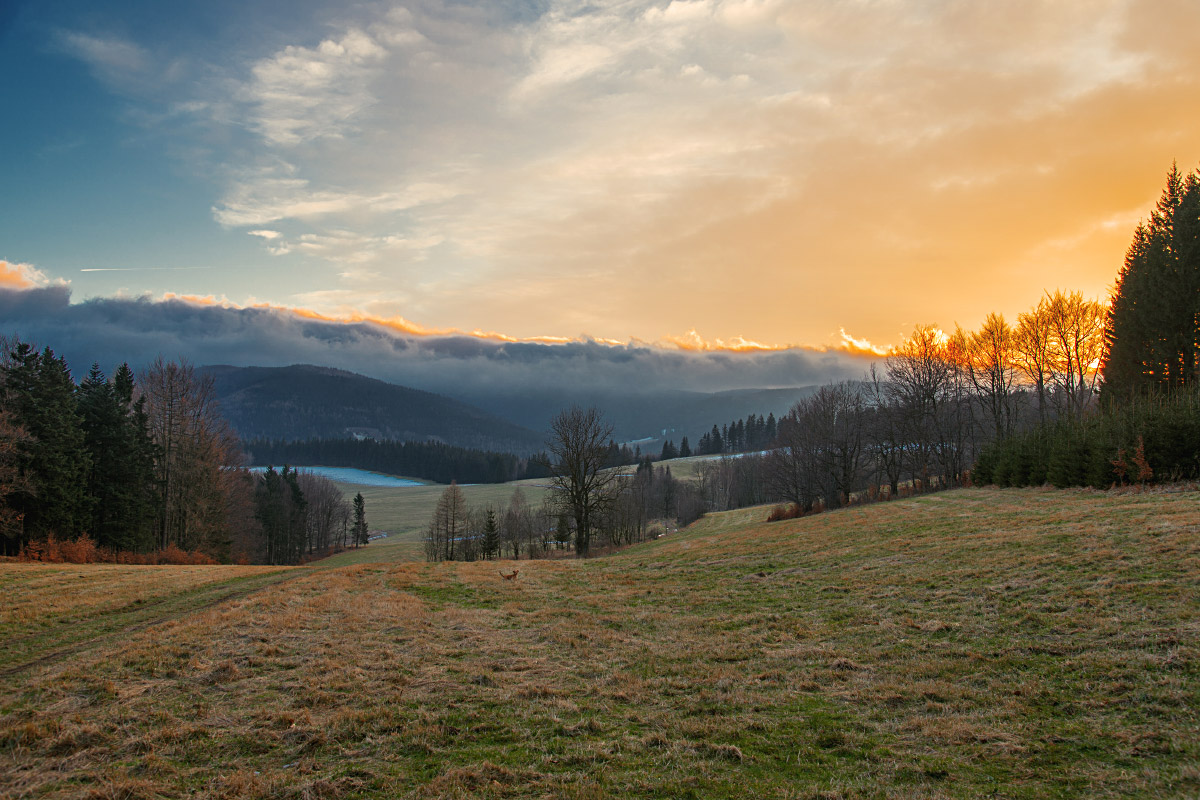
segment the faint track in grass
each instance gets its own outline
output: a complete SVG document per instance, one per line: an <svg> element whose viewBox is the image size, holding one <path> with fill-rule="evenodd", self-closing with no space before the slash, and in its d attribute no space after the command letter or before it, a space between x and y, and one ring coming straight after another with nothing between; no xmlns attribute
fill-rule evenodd
<svg viewBox="0 0 1200 800"><path fill-rule="evenodd" d="M240 599L311 573L305 569L292 569L209 584L150 603L127 607L97 617L95 626L88 625L89 620L79 620L78 625L87 628L68 640L71 644L44 652L19 663L0 667L0 680L9 678L42 665L48 665L79 653L103 647L119 638L175 621L209 610L224 603ZM36 633L5 642L9 646L37 638ZM48 643L50 648L64 640L60 638ZM46 649L34 647L33 652Z"/></svg>

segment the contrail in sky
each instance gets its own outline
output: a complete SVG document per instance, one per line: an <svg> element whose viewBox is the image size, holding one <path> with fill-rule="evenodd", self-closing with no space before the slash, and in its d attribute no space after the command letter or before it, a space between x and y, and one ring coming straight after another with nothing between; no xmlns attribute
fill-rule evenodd
<svg viewBox="0 0 1200 800"><path fill-rule="evenodd" d="M80 268L80 272L124 271L169 271L192 270L199 270L212 269L210 267L135 267L133 268Z"/></svg>

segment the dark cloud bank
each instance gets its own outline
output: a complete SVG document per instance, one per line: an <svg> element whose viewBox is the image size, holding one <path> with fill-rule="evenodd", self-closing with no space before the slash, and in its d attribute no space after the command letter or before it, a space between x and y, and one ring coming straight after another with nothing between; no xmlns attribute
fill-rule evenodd
<svg viewBox="0 0 1200 800"><path fill-rule="evenodd" d="M160 354L167 358L184 357L196 365L279 366L302 363L336 367L415 388L447 394L474 402L489 398L529 398L539 394L584 403L616 395L652 395L668 391L718 392L739 389L797 387L862 376L869 362L845 353L800 349L764 352L691 352L635 344L615 346L586 341L558 344L503 342L461 335L408 336L374 323L328 322L274 309L210 307L180 300L105 298L70 304L70 287L56 286L23 290L0 290L0 330L64 354L77 374L96 361L107 371L124 359L138 369Z"/></svg>

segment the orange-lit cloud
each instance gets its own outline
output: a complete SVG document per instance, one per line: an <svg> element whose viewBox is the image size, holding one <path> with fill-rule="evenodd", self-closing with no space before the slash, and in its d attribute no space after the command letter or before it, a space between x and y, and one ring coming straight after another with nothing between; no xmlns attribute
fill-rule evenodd
<svg viewBox="0 0 1200 800"><path fill-rule="evenodd" d="M0 288L15 289L24 289L47 285L49 282L46 275L29 264L23 263L12 263L5 260L0 260Z"/></svg>
<svg viewBox="0 0 1200 800"><path fill-rule="evenodd" d="M714 352L718 351L737 352L761 352L785 350L795 346L791 345L770 345L748 340L741 336L737 336L727 341L721 339L705 340L694 328L681 336L664 336L664 343L681 350L697 352Z"/></svg>
<svg viewBox="0 0 1200 800"><path fill-rule="evenodd" d="M848 334L843 327L839 330L843 348L851 353L884 357L893 352L895 348L893 345L876 345L864 338L857 338Z"/></svg>
<svg viewBox="0 0 1200 800"><path fill-rule="evenodd" d="M398 316L390 317L380 317L349 308L340 313L332 314L298 306L293 306L261 301L251 301L244 304L239 304L223 296L183 294L167 292L160 296L163 301L175 300L202 306L217 306L230 309L250 308L266 310L305 319L344 324L365 323L378 326L399 334L414 336L466 336L496 342L558 344L590 342L613 346L623 346L629 342L585 336L574 337L540 336L516 337L493 331L427 327Z"/></svg>
<svg viewBox="0 0 1200 800"><path fill-rule="evenodd" d="M218 306L230 309L248 308L261 309L305 319L334 323L365 323L378 326L399 334L414 336L464 336L496 342L560 345L588 342L613 347L639 346L699 353L764 353L794 350L825 351L831 349L843 350L853 355L887 355L892 347L877 347L861 339L855 339L842 331L842 343L834 348L791 344L766 344L737 337L727 341L722 339L706 340L694 328L681 336L667 336L659 342L624 341L583 335L572 337L542 335L521 337L480 329L430 328L400 317L380 317L349 308L335 314L317 311L309 308L256 301L238 304L225 297L192 295L167 292L160 297L165 301L174 300L202 306Z"/></svg>

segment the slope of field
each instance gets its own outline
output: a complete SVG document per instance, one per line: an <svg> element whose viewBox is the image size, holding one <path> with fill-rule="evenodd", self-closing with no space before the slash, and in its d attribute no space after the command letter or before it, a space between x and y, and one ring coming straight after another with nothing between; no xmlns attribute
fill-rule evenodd
<svg viewBox="0 0 1200 800"><path fill-rule="evenodd" d="M686 797L891 798L1193 797L1200 793L1200 495L964 490L764 525L760 508L715 515L684 531L606 559L578 562L371 565L291 570L288 581L131 635L120 646L78 651L10 678L0 698L0 797ZM0 565L0 581L16 581L22 565ZM103 589L94 581L78 589L84 599ZM516 567L521 574L510 582L496 574Z"/></svg>
<svg viewBox="0 0 1200 800"><path fill-rule="evenodd" d="M5 601L0 607L0 630L4 647L0 654L0 678L18 674L46 661L55 661L76 650L92 649L109 640L120 644L127 635L247 594L286 578L287 568L255 566L166 566L5 564L0 570L0 589Z"/></svg>

